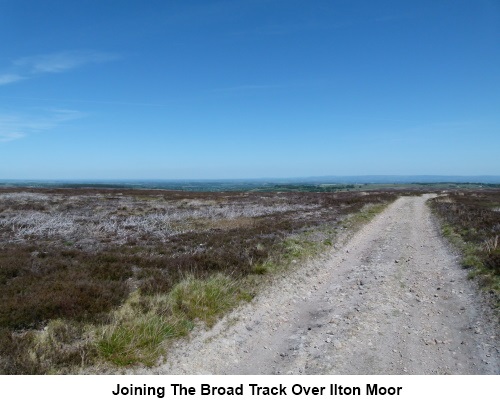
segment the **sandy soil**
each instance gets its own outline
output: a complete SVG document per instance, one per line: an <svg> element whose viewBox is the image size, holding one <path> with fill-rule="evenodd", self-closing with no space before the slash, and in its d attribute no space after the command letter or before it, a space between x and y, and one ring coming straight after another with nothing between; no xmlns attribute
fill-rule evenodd
<svg viewBox="0 0 500 405"><path fill-rule="evenodd" d="M178 374L500 374L498 323L491 322L492 316L484 313L485 306L473 282L466 279L466 272L457 263L457 257L442 239L425 201L431 196L402 197L346 242L340 243L330 252L308 263L293 273L280 276L253 301L227 316L210 331L196 331L190 341L179 342L163 365L152 370L134 370L139 373Z"/></svg>

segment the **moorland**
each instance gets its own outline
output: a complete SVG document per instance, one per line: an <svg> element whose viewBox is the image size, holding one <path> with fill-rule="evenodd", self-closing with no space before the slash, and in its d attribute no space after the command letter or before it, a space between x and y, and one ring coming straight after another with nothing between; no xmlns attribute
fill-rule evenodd
<svg viewBox="0 0 500 405"><path fill-rule="evenodd" d="M19 374L73 373L86 367L124 367L136 364L153 365L167 352L170 342L189 333L197 324L212 326L221 316L243 302L250 301L273 275L325 250L334 249L339 234L353 232L400 196L418 194L423 191L401 187L396 189L317 192L281 191L264 192L232 191L204 192L115 188L43 188L9 187L0 190L0 374ZM475 188L448 191L431 202L433 209L443 222L444 233L464 252L464 264L491 294L498 297L499 262L500 192L494 189Z"/></svg>

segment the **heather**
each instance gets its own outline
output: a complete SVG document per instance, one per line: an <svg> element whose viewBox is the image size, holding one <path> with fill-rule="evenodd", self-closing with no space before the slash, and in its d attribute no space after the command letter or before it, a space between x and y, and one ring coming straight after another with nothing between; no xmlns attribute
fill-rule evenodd
<svg viewBox="0 0 500 405"><path fill-rule="evenodd" d="M319 193L291 192L256 193L248 192L188 192L153 190L53 189L12 189L0 190L0 365L0 373L34 373L70 372L76 368L102 364L127 365L140 363L153 364L164 354L170 340L187 334L197 324L211 325L224 313L245 300L251 300L263 279L273 273L332 246L338 233L346 227L368 219L382 206L396 198L395 193L388 191Z"/></svg>

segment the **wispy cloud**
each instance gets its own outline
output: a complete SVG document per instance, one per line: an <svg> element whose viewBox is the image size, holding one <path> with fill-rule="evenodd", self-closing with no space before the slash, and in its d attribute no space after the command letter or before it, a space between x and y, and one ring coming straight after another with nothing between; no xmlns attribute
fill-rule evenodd
<svg viewBox="0 0 500 405"><path fill-rule="evenodd" d="M34 134L49 130L61 125L65 122L77 119L83 117L83 113L74 110L52 109L46 109L36 113L26 114L12 114L0 115L0 142L7 142L12 141Z"/></svg>
<svg viewBox="0 0 500 405"><path fill-rule="evenodd" d="M19 58L13 61L5 74L0 74L0 86L10 84L42 74L49 74L60 73L86 65L106 62L119 59L119 55L115 54L90 50L75 50L71 51L65 51L31 56Z"/></svg>
<svg viewBox="0 0 500 405"><path fill-rule="evenodd" d="M92 104L109 105L128 106L151 107L157 107L161 108L170 107L176 104L177 100L173 99L168 102L164 103L133 102L129 102L112 100L100 100L78 99L51 98L29 97L5 96L0 95L0 99L22 100L33 101L53 102L72 103Z"/></svg>
<svg viewBox="0 0 500 405"><path fill-rule="evenodd" d="M16 82L24 79L24 77L20 75L16 74L4 74L0 75L0 86Z"/></svg>
<svg viewBox="0 0 500 405"><path fill-rule="evenodd" d="M14 61L14 66L28 69L32 73L57 73L76 68L87 64L107 62L119 58L116 54L93 51L80 51L67 51L55 53L38 55L20 58Z"/></svg>

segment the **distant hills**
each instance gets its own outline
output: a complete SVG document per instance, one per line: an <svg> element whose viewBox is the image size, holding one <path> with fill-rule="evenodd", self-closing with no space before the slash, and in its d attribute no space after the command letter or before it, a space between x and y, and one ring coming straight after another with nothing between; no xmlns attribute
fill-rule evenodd
<svg viewBox="0 0 500 405"><path fill-rule="evenodd" d="M329 191L367 188L372 189L378 185L383 185L387 187L391 185L418 185L422 186L429 185L449 184L464 185L482 185L496 188L500 187L500 176L493 176L489 175L479 176L408 175L358 175L356 176L323 176L288 178L231 179L211 180L125 180L121 179L113 180L0 180L0 187L6 188L15 187L54 188L116 188L181 190L188 191L228 191L232 190L249 191Z"/></svg>
<svg viewBox="0 0 500 405"><path fill-rule="evenodd" d="M362 183L377 184L382 184L421 183L483 183L500 184L500 176L494 176L488 175L478 176L426 175L362 175L360 176L318 176L305 178L303 179L311 182L323 182L343 184L358 184Z"/></svg>

